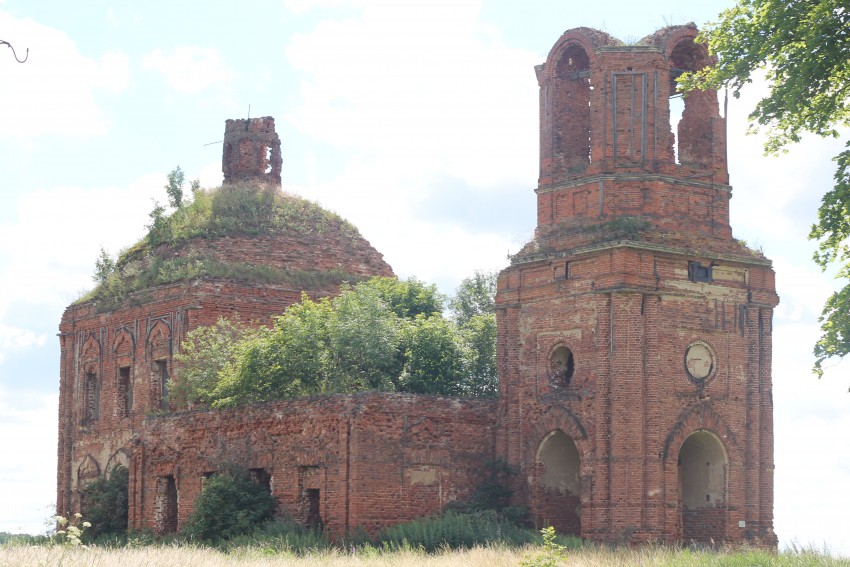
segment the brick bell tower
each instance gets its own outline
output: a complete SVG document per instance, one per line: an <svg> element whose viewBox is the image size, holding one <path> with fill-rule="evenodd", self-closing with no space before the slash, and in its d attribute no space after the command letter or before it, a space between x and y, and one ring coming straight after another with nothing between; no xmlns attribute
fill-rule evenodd
<svg viewBox="0 0 850 567"><path fill-rule="evenodd" d="M773 529L773 414L771 388L772 313L778 303L771 261L733 238L729 221L731 189L727 172L725 126L714 91L688 93L676 135L671 130L670 108L677 75L712 63L704 46L694 43L697 29L693 24L665 28L631 46L593 28L575 28L564 33L536 71L540 90L540 168L536 234L499 276L497 296L498 364L501 386L497 452L519 471L516 499L529 507L537 526L554 525L559 531L605 541L722 541L777 545Z"/></svg>

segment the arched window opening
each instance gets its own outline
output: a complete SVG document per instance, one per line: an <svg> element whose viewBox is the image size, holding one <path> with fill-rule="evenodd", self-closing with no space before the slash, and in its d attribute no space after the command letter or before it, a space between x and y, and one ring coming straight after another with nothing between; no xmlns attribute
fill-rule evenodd
<svg viewBox="0 0 850 567"><path fill-rule="evenodd" d="M535 519L539 525L553 525L558 532L579 535L581 531L580 510L581 481L580 470L580 457L574 441L561 430L555 430L547 435L541 443L537 453L538 480L537 495L535 506Z"/></svg>
<svg viewBox="0 0 850 567"><path fill-rule="evenodd" d="M693 433L685 439L679 453L679 497L682 513L683 538L687 541L719 541L724 538L726 521L728 460L725 448L717 436L705 429Z"/></svg>
<svg viewBox="0 0 850 567"><path fill-rule="evenodd" d="M564 345L560 345L553 349L549 359L549 367L552 383L557 387L565 387L570 385L574 374L574 359L572 351Z"/></svg>
<svg viewBox="0 0 850 567"><path fill-rule="evenodd" d="M558 61L556 69L555 108L553 140L555 170L561 177L582 172L591 161L590 146L590 64L588 55L581 46L574 44L565 48Z"/></svg>
<svg viewBox="0 0 850 567"><path fill-rule="evenodd" d="M709 164L711 160L713 139L712 132L712 118L720 116L715 90L703 91L695 90L683 95L677 91L676 79L683 73L696 71L706 66L710 61L705 47L694 43L690 37L680 41L673 49L670 56L670 111L672 132L676 132L674 148L676 163L700 167Z"/></svg>

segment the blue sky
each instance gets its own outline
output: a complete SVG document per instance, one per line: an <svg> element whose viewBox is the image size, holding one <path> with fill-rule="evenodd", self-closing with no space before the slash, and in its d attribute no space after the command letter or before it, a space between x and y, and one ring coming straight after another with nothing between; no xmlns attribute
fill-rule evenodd
<svg viewBox="0 0 850 567"><path fill-rule="evenodd" d="M587 25L632 42L666 25L709 21L732 2L606 1L587 3L528 1L247 0L237 3L0 0L0 37L30 54L26 64L15 63L10 50L0 46L0 455L0 531L40 531L55 497L56 423L59 349L55 334L64 307L92 285L93 264L101 245L113 254L141 238L153 198L165 202L165 175L177 165L208 187L221 183L221 141L226 118L273 115L282 141L284 188L317 201L354 222L399 274L437 283L446 294L475 269L497 269L530 238L534 227L537 166L537 86L533 70L564 30ZM783 156L763 158L759 136L745 136L746 115L764 88L756 82L741 99L729 102L729 143L733 231L774 260L781 303L775 315L776 529L782 543L811 544L850 554L844 521L850 504L850 458L845 437L850 428L848 364L832 364L820 382L809 373L821 304L837 284L810 262L813 245L805 238L823 192L829 187L838 143L808 138Z"/></svg>

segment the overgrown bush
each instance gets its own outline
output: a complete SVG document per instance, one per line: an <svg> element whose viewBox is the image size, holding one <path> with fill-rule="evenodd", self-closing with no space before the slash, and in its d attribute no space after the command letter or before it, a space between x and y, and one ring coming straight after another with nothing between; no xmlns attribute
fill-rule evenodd
<svg viewBox="0 0 850 567"><path fill-rule="evenodd" d="M77 301L97 300L100 311L115 309L128 294L149 287L203 276L222 277L261 283L286 283L310 288L317 284L338 284L344 281L358 281L349 274L340 270L325 272L289 270L239 263L226 263L213 258L193 256L165 257L195 238L213 239L231 235L258 235L284 232L295 235L320 234L332 230L346 238L361 238L358 230L346 220L311 201L281 192L278 188L249 185L233 185L207 190L201 189L196 182L192 182L192 199L188 202L182 190L183 177L179 167L169 174L166 189L171 210L155 201L146 237L113 259L103 250L96 262L94 278L97 287Z"/></svg>
<svg viewBox="0 0 850 567"><path fill-rule="evenodd" d="M391 527L381 532L378 539L379 543L391 549L402 549L408 547L419 548L431 552L446 548L469 548L479 545L497 544L512 545L523 545L534 542L535 538L532 533L498 517L495 511L489 510L477 512L461 513L449 510L439 517L423 518Z"/></svg>
<svg viewBox="0 0 850 567"><path fill-rule="evenodd" d="M112 536L118 536L126 534L128 525L128 498L129 472L127 468L119 465L112 470L108 478L99 478L84 488L82 492L85 516L91 527L86 530L84 539L89 542Z"/></svg>
<svg viewBox="0 0 850 567"><path fill-rule="evenodd" d="M205 481L204 488L195 503L194 509L183 530L183 534L191 539L203 542L214 543L240 536L252 534L262 524L273 519L277 508L277 502L266 488L252 481L247 472L235 466L228 465Z"/></svg>
<svg viewBox="0 0 850 567"><path fill-rule="evenodd" d="M218 546L225 550L232 550L240 548L261 548L266 552L304 554L312 551L329 549L333 546L328 539L321 531L312 529L300 524L289 518L279 518L260 524L251 534L237 536L221 541Z"/></svg>
<svg viewBox="0 0 850 567"><path fill-rule="evenodd" d="M375 277L352 286L343 284L337 297L312 300L306 295L275 319L274 328L253 332L235 322L220 321L214 326L195 329L188 334L178 360L181 365L181 384L175 388L178 408L193 403L202 403L217 408L310 395L367 391L392 391L463 397L494 397L498 384L495 366L496 316L492 313L477 313L459 323L460 318L447 319L442 314L443 300L433 285L427 285L413 278L403 281L392 278Z"/></svg>

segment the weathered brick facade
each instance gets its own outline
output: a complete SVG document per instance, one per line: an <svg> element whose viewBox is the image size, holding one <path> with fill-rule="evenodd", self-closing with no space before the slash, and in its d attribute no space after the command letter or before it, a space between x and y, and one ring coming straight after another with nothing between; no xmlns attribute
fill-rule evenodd
<svg viewBox="0 0 850 567"><path fill-rule="evenodd" d="M773 545L773 437L771 383L772 313L778 302L771 262L731 237L725 127L714 92L689 94L676 136L671 130L669 102L677 74L711 63L703 47L694 43L693 25L666 28L632 46L584 27L565 32L536 71L540 88L541 152L537 233L499 276L497 296L499 400L490 402L378 393L285 401L225 411L193 411L154 417L147 413L163 407L169 377L180 375L172 359L187 331L234 313L261 324L299 298L301 289L206 279L139 291L115 310L101 314L93 302L68 307L59 328L62 349L57 509L64 512L79 509L79 488L121 463L130 469L130 527L172 532L186 521L204 481L224 461L238 460L279 499L281 510L336 537L360 526L370 530L440 511L448 501L468 499L480 482L486 461L498 456L517 468L515 501L528 506L534 523L604 541L744 541ZM302 270L340 268L357 275L393 273L366 241L334 236L333 230L319 241L304 234L194 241L174 254L197 253L227 261L239 259ZM280 184L280 147L271 118L227 122L223 166L226 183ZM335 292L331 288L307 290L316 296Z"/></svg>
<svg viewBox="0 0 850 567"><path fill-rule="evenodd" d="M565 32L538 70L541 116L541 170L538 190L538 225L535 237L500 275L497 294L498 364L501 383L497 452L522 470L520 492L537 522L595 539L620 541L681 540L749 541L773 544L773 440L770 360L772 313L777 303L771 262L732 238L729 217L730 188L726 166L725 128L714 91L689 94L676 137L671 132L669 103L675 75L711 63L703 46L693 44L694 26L664 28L635 45L625 45L599 31L581 28Z"/></svg>

